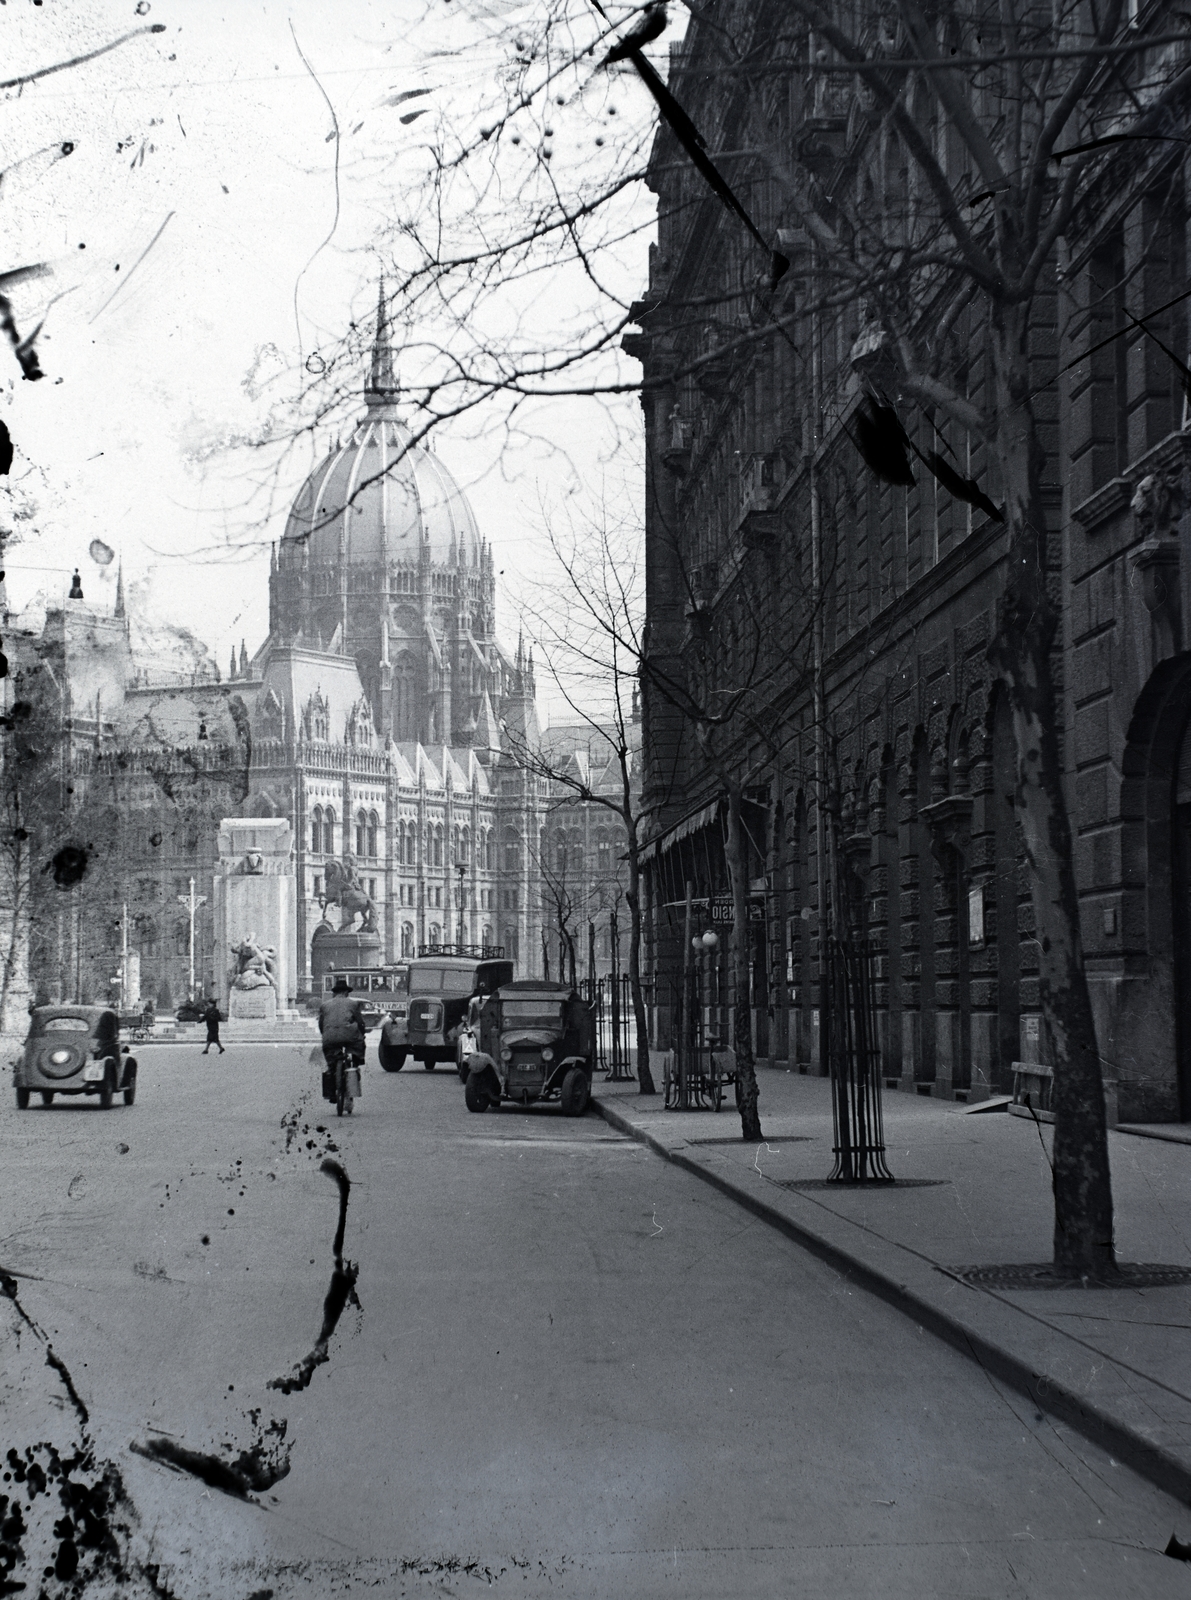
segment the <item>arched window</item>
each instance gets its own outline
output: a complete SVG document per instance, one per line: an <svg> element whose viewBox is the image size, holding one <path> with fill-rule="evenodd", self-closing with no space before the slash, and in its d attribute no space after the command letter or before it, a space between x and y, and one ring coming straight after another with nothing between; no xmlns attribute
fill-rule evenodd
<svg viewBox="0 0 1191 1600"><path fill-rule="evenodd" d="M401 926L401 953L403 957L412 957L414 953L414 929L412 923L404 922Z"/></svg>
<svg viewBox="0 0 1191 1600"><path fill-rule="evenodd" d="M433 945L441 944L441 926L436 922L430 924L428 932L429 936L429 943Z"/></svg>
<svg viewBox="0 0 1191 1600"><path fill-rule="evenodd" d="M611 870L611 843L607 832L600 831L597 840L597 859L599 871L604 874Z"/></svg>
<svg viewBox="0 0 1191 1600"><path fill-rule="evenodd" d="M491 924L484 924L482 930L481 938L484 945L489 947L493 942L493 930Z"/></svg>
<svg viewBox="0 0 1191 1600"><path fill-rule="evenodd" d="M519 959L519 942L516 928L505 928L503 936L503 942L506 958L516 961Z"/></svg>
<svg viewBox="0 0 1191 1600"><path fill-rule="evenodd" d="M577 882L583 879L585 867L585 850L581 839L576 838L570 843L568 855L568 862L573 880Z"/></svg>
<svg viewBox="0 0 1191 1600"><path fill-rule="evenodd" d="M321 806L314 806L311 816L311 845L313 853L319 853L322 849L323 825L323 810Z"/></svg>
<svg viewBox="0 0 1191 1600"><path fill-rule="evenodd" d="M435 825L433 832L433 847L432 864L441 867L443 863L444 831L442 823Z"/></svg>
<svg viewBox="0 0 1191 1600"><path fill-rule="evenodd" d="M483 855L481 865L484 871L491 871L493 867L492 828L486 828L481 833Z"/></svg>
<svg viewBox="0 0 1191 1600"><path fill-rule="evenodd" d="M364 858L367 853L367 818L364 810L359 810L356 815L355 822L355 851L357 858Z"/></svg>
<svg viewBox="0 0 1191 1600"><path fill-rule="evenodd" d="M508 873L515 873L521 870L521 842L516 830L510 827L504 830L504 870Z"/></svg>
<svg viewBox="0 0 1191 1600"><path fill-rule="evenodd" d="M565 836L560 832L555 838L554 851L554 859L555 871L559 877L565 876L568 858Z"/></svg>
<svg viewBox="0 0 1191 1600"><path fill-rule="evenodd" d="M323 840L323 849L326 854L331 855L335 854L335 835L336 815L333 808L327 807L324 813Z"/></svg>
<svg viewBox="0 0 1191 1600"><path fill-rule="evenodd" d="M459 841L457 845L457 860L464 865L469 865L471 857L471 831L469 826L464 825L460 832Z"/></svg>
<svg viewBox="0 0 1191 1600"><path fill-rule="evenodd" d="M452 864L458 864L462 862L463 858L461 854L461 830L457 823L453 828L452 839Z"/></svg>
<svg viewBox="0 0 1191 1600"><path fill-rule="evenodd" d="M367 834L367 854L369 858L374 859L378 858L378 846L379 818L376 810L371 810L368 815Z"/></svg>

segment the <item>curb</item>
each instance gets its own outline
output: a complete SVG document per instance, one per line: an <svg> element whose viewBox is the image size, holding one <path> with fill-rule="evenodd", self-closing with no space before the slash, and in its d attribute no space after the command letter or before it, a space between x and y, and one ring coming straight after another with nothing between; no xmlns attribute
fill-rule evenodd
<svg viewBox="0 0 1191 1600"><path fill-rule="evenodd" d="M1191 1504L1191 1465L1126 1425L1044 1372L1038 1372L1018 1356L996 1344L886 1274L860 1260L681 1151L671 1148L593 1095L591 1104L607 1124L710 1185L819 1259L913 1320L1030 1400L1040 1410L1049 1412L1173 1497ZM945 1277L946 1269L935 1267Z"/></svg>

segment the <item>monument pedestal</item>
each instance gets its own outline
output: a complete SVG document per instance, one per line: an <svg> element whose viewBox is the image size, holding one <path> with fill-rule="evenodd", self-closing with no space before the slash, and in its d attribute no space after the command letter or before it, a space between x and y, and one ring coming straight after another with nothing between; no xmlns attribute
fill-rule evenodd
<svg viewBox="0 0 1191 1600"><path fill-rule="evenodd" d="M296 922L295 883L291 854L292 835L289 822L283 818L235 818L222 821L218 835L218 860L213 887L216 980L221 1006L227 1009L229 1019L274 1020L278 1010L292 1005L295 992ZM249 938L260 950L271 952L273 984L240 991L232 987L238 968L234 951Z"/></svg>
<svg viewBox="0 0 1191 1600"><path fill-rule="evenodd" d="M277 1018L278 1012L276 991L270 986L264 986L243 991L234 987L230 990L228 1005L229 1022L245 1020L264 1020L273 1023Z"/></svg>

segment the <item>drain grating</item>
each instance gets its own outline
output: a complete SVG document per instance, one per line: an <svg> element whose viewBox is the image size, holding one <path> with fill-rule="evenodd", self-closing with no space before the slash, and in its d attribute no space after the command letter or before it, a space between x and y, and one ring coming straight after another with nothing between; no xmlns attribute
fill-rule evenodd
<svg viewBox="0 0 1191 1600"><path fill-rule="evenodd" d="M954 1275L971 1284L1005 1290L1146 1288L1185 1285L1191 1283L1191 1268L1149 1263L1121 1263L1113 1279L1075 1278L1057 1273L1052 1263L1036 1264L1013 1264L953 1269Z"/></svg>
<svg viewBox="0 0 1191 1600"><path fill-rule="evenodd" d="M751 1145L758 1142L751 1140L746 1141L739 1135L731 1137L691 1138L686 1141L689 1145L707 1146L712 1145L725 1146L747 1144ZM771 1136L764 1140L759 1143L775 1147L796 1142L814 1142L812 1136Z"/></svg>
<svg viewBox="0 0 1191 1600"><path fill-rule="evenodd" d="M849 1190L888 1191L912 1188L940 1186L951 1183L952 1180L896 1179L889 1180L874 1179L860 1180L805 1179L771 1180L783 1188L802 1190Z"/></svg>

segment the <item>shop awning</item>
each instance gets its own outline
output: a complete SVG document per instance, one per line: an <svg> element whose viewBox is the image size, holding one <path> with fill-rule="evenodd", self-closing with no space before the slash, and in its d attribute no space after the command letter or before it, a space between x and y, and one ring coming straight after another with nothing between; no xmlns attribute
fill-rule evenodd
<svg viewBox="0 0 1191 1600"><path fill-rule="evenodd" d="M708 826L717 819L723 799L718 798L689 813L644 846L640 852L639 861L642 865L668 850L685 838Z"/></svg>

